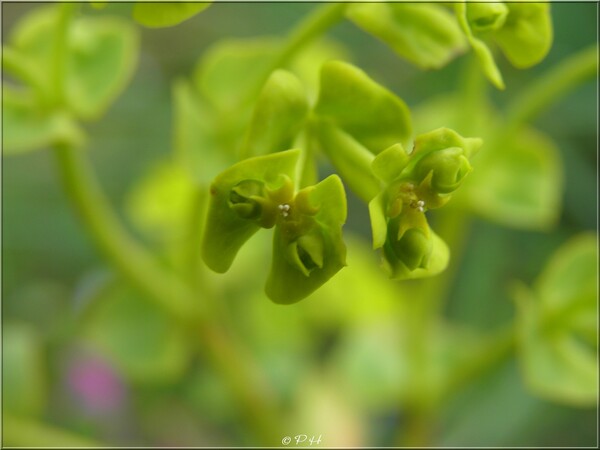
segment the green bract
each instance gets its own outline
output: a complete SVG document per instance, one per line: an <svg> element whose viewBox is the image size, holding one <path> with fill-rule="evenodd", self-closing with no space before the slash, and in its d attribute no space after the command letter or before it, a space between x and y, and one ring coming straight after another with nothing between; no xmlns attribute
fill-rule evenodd
<svg viewBox="0 0 600 450"><path fill-rule="evenodd" d="M510 62L517 68L526 68L537 64L547 55L552 43L553 33L550 15L550 7L548 3L534 3L518 2L460 2L455 4L455 9L458 20L470 43L486 76L498 89L504 89L504 83L491 51L486 42L490 40L497 44Z"/></svg>
<svg viewBox="0 0 600 450"><path fill-rule="evenodd" d="M466 41L455 19L442 5L401 3L354 3L347 8L347 16L358 25L392 47L396 53L423 68L441 68L465 49Z"/></svg>
<svg viewBox="0 0 600 450"><path fill-rule="evenodd" d="M244 160L226 170L215 179L210 188L210 199L202 250L203 259L212 270L223 273L228 270L241 246L260 228L275 228L272 267L266 289L268 296L277 303L292 303L304 298L324 283L345 265L345 247L342 240L341 229L346 217L346 205L343 187L337 176L332 176L313 186L305 188L295 194L293 180L300 155L300 150L290 150Z"/></svg>
<svg viewBox="0 0 600 450"><path fill-rule="evenodd" d="M415 278L432 275L444 269L448 261L448 250L444 242L430 230L424 213L426 209L439 208L449 201L452 193L459 187L468 173L472 170L469 160L477 151L483 142L476 138L464 138L448 128L441 128L416 137L413 151L409 155L400 144L392 146L379 154L372 162L372 171L381 181L385 187L369 204L372 228L374 248L383 248L385 264L394 279Z"/></svg>
<svg viewBox="0 0 600 450"><path fill-rule="evenodd" d="M300 81L292 73L282 70L277 70L271 74L262 90L256 104L251 122L242 151L242 156L253 156L277 152L291 148L294 139L303 126L308 112L308 100L307 95Z"/></svg>
<svg viewBox="0 0 600 450"><path fill-rule="evenodd" d="M347 63L336 61L331 61L323 65L321 73L321 81L319 97L314 111L320 118L329 120L350 135L373 153L377 154L386 148L398 142L406 142L411 134L412 128L409 110L402 100L367 76L363 71Z"/></svg>

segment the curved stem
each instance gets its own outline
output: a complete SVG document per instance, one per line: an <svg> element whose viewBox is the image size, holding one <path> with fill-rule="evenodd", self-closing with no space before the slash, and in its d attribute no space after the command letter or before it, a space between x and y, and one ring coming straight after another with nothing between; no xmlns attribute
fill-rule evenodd
<svg viewBox="0 0 600 450"><path fill-rule="evenodd" d="M128 280L155 301L157 305L181 322L186 323L192 318L199 316L200 310L197 300L190 295L180 280L167 274L161 267L140 244L132 239L121 225L104 195L83 149L64 143L56 146L55 152L61 179L65 190L98 247L107 259L111 261Z"/></svg>
<svg viewBox="0 0 600 450"><path fill-rule="evenodd" d="M256 366L245 357L244 351L235 338L213 323L212 318L201 305L193 290L159 264L148 251L132 238L122 226L104 194L83 149L67 144L60 144L55 150L60 176L65 189L96 245L110 262L124 275L126 279L143 292L158 306L180 323L198 344L198 348L227 382L239 404L243 417L263 442L270 444L274 443L282 429L278 426L279 420L277 406L263 377Z"/></svg>
<svg viewBox="0 0 600 450"><path fill-rule="evenodd" d="M594 45L564 60L537 80L530 86L506 108L507 128L513 130L532 119L550 105L558 100L567 93L583 83L594 78L598 72L598 46Z"/></svg>

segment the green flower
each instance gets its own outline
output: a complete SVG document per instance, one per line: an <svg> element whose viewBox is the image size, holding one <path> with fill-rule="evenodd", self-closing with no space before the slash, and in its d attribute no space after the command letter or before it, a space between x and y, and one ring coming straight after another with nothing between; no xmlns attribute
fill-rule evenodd
<svg viewBox="0 0 600 450"><path fill-rule="evenodd" d="M373 235L374 248L383 248L384 264L394 279L415 278L433 275L441 271L446 267L449 257L447 246L429 227L425 214L426 210L441 207L449 201L453 192L458 189L472 169L469 161L483 142L476 138L463 138L451 129L441 128L416 137L413 151L409 155L399 143L383 151L373 160L372 167L373 172L383 183L385 187L369 204Z"/></svg>
<svg viewBox="0 0 600 450"><path fill-rule="evenodd" d="M322 285L345 265L346 252L341 230L346 218L346 203L344 190L339 177L333 175L317 184L295 192L293 179L300 154L298 149L248 159L235 164L218 176L211 185L211 194L203 243L202 254L204 261L212 270L222 273L229 269L238 251L251 236L262 228L275 228L271 270L266 287L267 294L275 303L291 303L301 300Z"/></svg>

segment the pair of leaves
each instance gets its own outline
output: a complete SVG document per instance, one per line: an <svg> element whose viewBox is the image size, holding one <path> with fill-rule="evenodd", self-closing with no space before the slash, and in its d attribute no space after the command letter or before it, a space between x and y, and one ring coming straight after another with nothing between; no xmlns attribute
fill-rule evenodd
<svg viewBox="0 0 600 450"><path fill-rule="evenodd" d="M291 180L295 178L296 167L300 156L300 150L291 150L247 159L232 166L219 175L211 185L205 232L203 238L202 255L205 262L212 270L222 273L229 269L237 253L247 240L261 228L275 227L271 272L267 281L266 290L268 296L277 303L293 303L307 296L324 283L345 265L345 248L342 238L341 228L346 218L346 207L345 194L341 182L337 176L332 176L315 185L303 189L295 194Z"/></svg>
<svg viewBox="0 0 600 450"><path fill-rule="evenodd" d="M590 234L584 234L572 239L556 252L532 289L519 284L514 293L518 308L518 341L526 382L533 391L546 398L564 403L578 405L593 405L597 403L598 389L598 317L597 294L598 273L597 269L598 245L597 236Z"/></svg>
<svg viewBox="0 0 600 450"><path fill-rule="evenodd" d="M553 32L548 3L510 2L486 2L482 3L460 2L455 4L455 9L458 20L471 45L486 76L497 88L504 89L504 84L502 76L496 64L491 50L486 43L485 39L489 37L497 44L510 62L517 68L528 68L540 62L548 53L552 44Z"/></svg>
<svg viewBox="0 0 600 450"><path fill-rule="evenodd" d="M5 150L9 153L32 150L66 139L78 142L82 139L74 118L90 120L99 118L123 89L130 78L136 63L138 39L134 29L128 24L116 18L72 18L75 13L69 4L36 9L21 21L11 36L4 57L5 67L10 74L25 84L25 89L16 89L5 86L9 99L4 103L5 111L3 122L5 134Z"/></svg>

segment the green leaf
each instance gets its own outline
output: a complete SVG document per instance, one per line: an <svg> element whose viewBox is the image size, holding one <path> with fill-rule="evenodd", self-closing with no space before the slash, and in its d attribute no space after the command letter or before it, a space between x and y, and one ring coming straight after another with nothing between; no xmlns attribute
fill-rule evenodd
<svg viewBox="0 0 600 450"><path fill-rule="evenodd" d="M58 97L56 101L66 103L75 115L85 119L96 119L102 114L121 92L131 77L137 61L138 37L134 28L128 23L119 19L106 17L94 18L76 18L67 31L67 49L65 59L64 92L54 92L57 88L53 83L51 68L55 65L57 35L63 25L58 7L36 9L23 19L11 37L11 47L19 57L36 74L37 83L47 96Z"/></svg>
<svg viewBox="0 0 600 450"><path fill-rule="evenodd" d="M598 240L595 234L582 234L571 239L555 253L535 284L535 291L540 300L544 313L562 327L566 327L587 341L593 346L598 347L598 312L597 297L598 275L597 267L598 255Z"/></svg>
<svg viewBox="0 0 600 450"><path fill-rule="evenodd" d="M527 229L549 229L558 219L561 208L561 195L563 187L563 179L558 150L549 138L529 128L514 136L509 136L486 149L476 167L467 186L467 194L470 207L486 218L508 226Z"/></svg>
<svg viewBox="0 0 600 450"><path fill-rule="evenodd" d="M544 322L544 315L538 298L525 287L520 285L514 292L518 307L517 335L525 381L531 390L541 396L550 400L578 406L591 406L596 404L598 395L598 366L597 351L585 346L566 330L554 327L548 328Z"/></svg>
<svg viewBox="0 0 600 450"><path fill-rule="evenodd" d="M496 32L494 38L497 43L507 58L516 68L528 68L542 61L548 53L551 47L553 39L553 31L550 13L550 5L546 3L512 2L506 3L509 13L504 26Z"/></svg>
<svg viewBox="0 0 600 450"><path fill-rule="evenodd" d="M466 2L457 2L454 5L458 21L469 42L475 53L479 63L486 77L499 89L504 89L505 87L502 76L495 62L492 52L484 41L475 36L470 26L467 13L469 6Z"/></svg>
<svg viewBox="0 0 600 450"><path fill-rule="evenodd" d="M284 220L276 227L273 242L273 258L265 292L274 303L289 304L294 303L308 296L326 282L346 264L346 249L342 237L342 227L346 219L346 201L344 189L339 177L332 175L316 185L304 189L297 194L295 206L300 208L299 199L305 196L310 209L318 210L312 219L315 224L306 232L297 233L296 217L288 222Z"/></svg>
<svg viewBox="0 0 600 450"><path fill-rule="evenodd" d="M99 118L122 91L129 81L136 66L139 43L136 31L129 23L113 18L101 17L103 18L80 18L73 26L69 37L70 49L67 70L66 88L67 102L76 114L85 119L91 120Z"/></svg>
<svg viewBox="0 0 600 450"><path fill-rule="evenodd" d="M363 29L390 45L397 54L425 69L436 68L441 68L464 50L466 42L454 17L442 5L399 3L355 3L348 6L347 14L350 19Z"/></svg>
<svg viewBox="0 0 600 450"><path fill-rule="evenodd" d="M210 6L211 2L201 2L191 3L174 1L172 2L162 2L158 3L148 2L137 2L133 8L133 18L140 24L150 28L170 27L189 19Z"/></svg>
<svg viewBox="0 0 600 450"><path fill-rule="evenodd" d="M244 202L232 204L232 197L237 203L238 197L244 197L243 193L235 188L252 189L252 183L264 185L268 189L275 189L282 188L285 181L281 178L293 179L300 150L291 150L264 156L254 157L240 162L232 166L216 177L211 186L205 233L203 241L202 255L205 263L213 270L222 274L229 269L239 249L262 226L255 220L242 217ZM247 205L262 206L255 201L253 193L248 193L245 197L251 200ZM270 211L257 211L261 213L270 213ZM252 210L247 212L252 215ZM233 207L239 205L238 209Z"/></svg>
<svg viewBox="0 0 600 450"><path fill-rule="evenodd" d="M381 188L381 183L371 170L371 164L374 158L372 153L349 135L334 125L325 121L318 121L311 124L311 135L320 150L327 156L344 179L347 185L360 197L367 202L377 195Z"/></svg>
<svg viewBox="0 0 600 450"><path fill-rule="evenodd" d="M259 83L262 76L278 47L277 43L274 39L262 38L250 39L234 39L220 41L206 51L204 56L195 69L194 80L199 91L219 109L225 111L239 108L241 102L254 86Z"/></svg>
<svg viewBox="0 0 600 450"><path fill-rule="evenodd" d="M24 92L18 92L4 84L3 89L3 104L2 125L3 131L2 144L5 155L17 154L49 147L59 142L69 142L77 145L81 143L83 139L82 132L71 118L63 113L48 113L39 109L33 97Z"/></svg>
<svg viewBox="0 0 600 450"><path fill-rule="evenodd" d="M409 110L402 100L367 76L363 71L347 63L336 61L332 61L323 65L321 73L321 85L318 102L315 109L316 114L332 121L373 153L377 154L388 147L397 143L406 143L410 136L412 128Z"/></svg>
<svg viewBox="0 0 600 450"><path fill-rule="evenodd" d="M131 289L124 286L116 286L107 292L95 306L94 314L89 316L88 322L84 324L83 338L121 371L130 381L141 384L170 383L175 381L185 374L190 361L189 344L183 330L166 316L158 308Z"/></svg>
<svg viewBox="0 0 600 450"><path fill-rule="evenodd" d="M304 88L298 79L291 73L283 70L278 70L272 73L264 86L255 106L250 126L242 152L245 157L267 154L288 149L292 147L294 139L303 127L308 111L308 99Z"/></svg>
<svg viewBox="0 0 600 450"><path fill-rule="evenodd" d="M7 411L18 415L29 416L41 414L46 402L46 391L45 370L41 342L34 328L24 323L7 322L3 325L2 336L3 340L2 345L3 352L2 359L2 384L3 388L2 407Z"/></svg>

